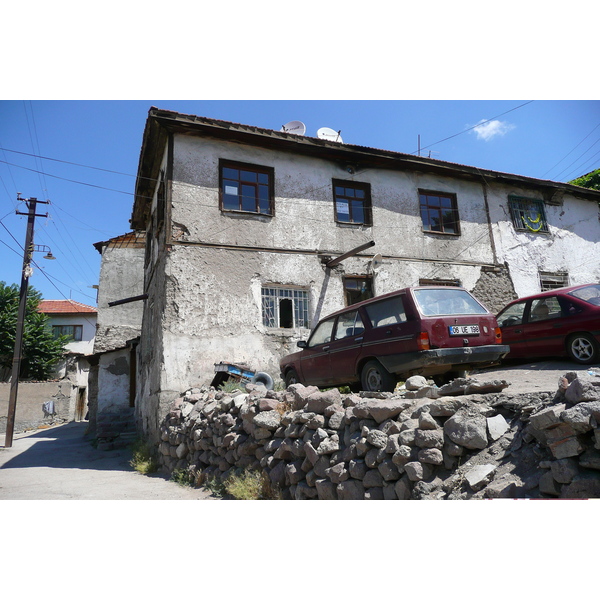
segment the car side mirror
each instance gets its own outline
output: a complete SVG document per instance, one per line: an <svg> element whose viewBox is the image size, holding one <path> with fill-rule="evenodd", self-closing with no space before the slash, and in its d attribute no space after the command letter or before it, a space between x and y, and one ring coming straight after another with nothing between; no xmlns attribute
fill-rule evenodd
<svg viewBox="0 0 600 600"><path fill-rule="evenodd" d="M297 342L297 347L302 348L308 347L307 346L307 342L305 340L301 340Z"/></svg>

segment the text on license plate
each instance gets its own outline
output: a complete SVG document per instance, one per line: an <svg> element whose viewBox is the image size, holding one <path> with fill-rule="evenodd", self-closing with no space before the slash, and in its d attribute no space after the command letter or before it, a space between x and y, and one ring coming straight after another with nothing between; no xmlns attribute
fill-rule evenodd
<svg viewBox="0 0 600 600"><path fill-rule="evenodd" d="M480 330L478 325L456 325L454 326L449 326L449 333L451 336L456 335L470 335L479 334Z"/></svg>

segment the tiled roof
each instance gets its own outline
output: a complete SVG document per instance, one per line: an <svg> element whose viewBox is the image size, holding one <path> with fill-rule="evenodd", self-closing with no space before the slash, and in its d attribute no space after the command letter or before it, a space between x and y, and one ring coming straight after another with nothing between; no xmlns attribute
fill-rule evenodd
<svg viewBox="0 0 600 600"><path fill-rule="evenodd" d="M49 314L56 314L60 313L65 314L74 314L78 313L97 314L97 308L90 306L71 300L42 300L38 307L38 312Z"/></svg>

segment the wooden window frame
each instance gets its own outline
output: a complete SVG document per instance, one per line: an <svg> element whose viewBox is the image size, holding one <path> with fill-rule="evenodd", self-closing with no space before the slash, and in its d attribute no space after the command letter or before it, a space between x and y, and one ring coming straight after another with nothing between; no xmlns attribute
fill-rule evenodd
<svg viewBox="0 0 600 600"><path fill-rule="evenodd" d="M219 207L222 212L255 215L271 217L275 216L274 187L274 168L223 159L219 159ZM227 179L224 175L224 170L228 168L240 171L245 171L262 175L267 175L268 179L268 183L246 181L240 178L235 181L238 181L241 187L242 183L247 186L256 188L255 199L255 210L246 210L242 208L242 197L241 190L238 194L238 208L231 208L225 207L224 200L224 181L229 180L234 181L233 179ZM269 205L268 212L261 211L259 194L258 190L261 185L268 185L268 201Z"/></svg>
<svg viewBox="0 0 600 600"><path fill-rule="evenodd" d="M423 189L419 189L419 207L422 224L422 232L456 237L461 235L460 218L457 201L457 195L454 193L443 192ZM442 216L442 210L450 208L453 218L453 223L455 231L444 231L444 226ZM431 229L429 213L433 210L437 210L440 215L441 231ZM441 198L450 200L451 207L441 207ZM429 203L429 198L440 198L439 207ZM424 209L427 210L427 224L424 218Z"/></svg>
<svg viewBox="0 0 600 600"><path fill-rule="evenodd" d="M346 180L332 179L332 188L334 211L334 218L336 223L347 225L351 225L372 226L372 210L371 187L370 183L350 181ZM364 193L364 198L361 202L362 204L363 220L353 220L352 196L347 196L345 194L338 195L336 188L341 188L358 190ZM349 220L342 220L338 211L338 199L348 200L348 210Z"/></svg>

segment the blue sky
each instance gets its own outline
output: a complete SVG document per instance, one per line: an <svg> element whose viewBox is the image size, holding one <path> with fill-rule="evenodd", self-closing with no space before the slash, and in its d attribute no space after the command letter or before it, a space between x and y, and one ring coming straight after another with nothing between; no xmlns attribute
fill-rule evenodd
<svg viewBox="0 0 600 600"><path fill-rule="evenodd" d="M96 292L91 286L98 284L100 257L92 244L129 231L135 176L147 112L151 106L278 130L288 121L300 120L306 124L306 135L315 136L321 126L340 130L344 143L416 154L420 143L422 155L446 161L539 178L566 181L600 166L600 101L522 100L496 101L317 101L206 101L126 100L122 101L0 100L0 280L19 284L26 219L14 213L27 211L24 202L17 202L17 191L25 198L34 197L52 202L49 206L41 205L38 212L49 212L49 218L37 218L34 244L49 246L57 261L43 261L43 253L35 253L36 266L30 282L47 299L69 298L95 306Z"/></svg>

